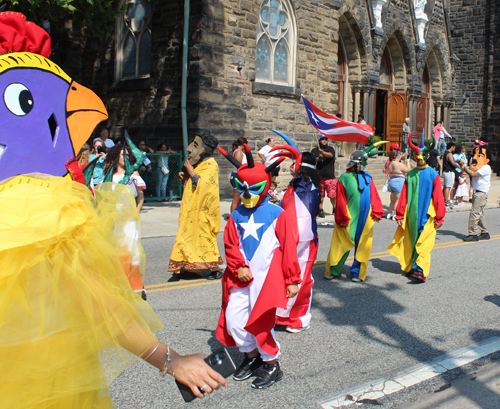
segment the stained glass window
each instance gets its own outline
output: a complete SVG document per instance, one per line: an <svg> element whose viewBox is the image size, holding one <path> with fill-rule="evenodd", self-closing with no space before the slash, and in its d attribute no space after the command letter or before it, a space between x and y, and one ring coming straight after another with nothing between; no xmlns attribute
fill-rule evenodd
<svg viewBox="0 0 500 409"><path fill-rule="evenodd" d="M292 23L293 21L293 11L289 1L283 0L264 0L260 8L257 35L258 36L256 58L256 80L266 82L281 84L292 85L293 79L293 71L295 68L295 54L292 49L295 45L290 43L295 41L295 27Z"/></svg>
<svg viewBox="0 0 500 409"><path fill-rule="evenodd" d="M275 49L274 58L274 80L279 81L287 82L288 78L288 50L285 44L285 40L281 39L277 44Z"/></svg>
<svg viewBox="0 0 500 409"><path fill-rule="evenodd" d="M257 44L256 72L256 76L260 79L269 80L271 79L271 50L270 43L266 36L261 36Z"/></svg>
<svg viewBox="0 0 500 409"><path fill-rule="evenodd" d="M121 32L118 36L117 47L117 79L128 79L149 77L151 69L151 3L147 0L124 0L121 4L126 4L124 15L119 18L117 26Z"/></svg>

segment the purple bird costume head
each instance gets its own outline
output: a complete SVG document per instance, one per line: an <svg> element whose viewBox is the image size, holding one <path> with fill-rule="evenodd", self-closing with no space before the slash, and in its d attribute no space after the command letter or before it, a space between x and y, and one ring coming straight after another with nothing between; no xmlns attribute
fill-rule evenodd
<svg viewBox="0 0 500 409"><path fill-rule="evenodd" d="M28 21L21 13L2 12L0 18L0 181L16 175L37 172L63 177L67 172L65 165L66 161L77 153L88 138L97 124L107 118L107 112L101 100L91 91L75 82L59 67L46 58L50 55L50 38L44 30Z"/></svg>

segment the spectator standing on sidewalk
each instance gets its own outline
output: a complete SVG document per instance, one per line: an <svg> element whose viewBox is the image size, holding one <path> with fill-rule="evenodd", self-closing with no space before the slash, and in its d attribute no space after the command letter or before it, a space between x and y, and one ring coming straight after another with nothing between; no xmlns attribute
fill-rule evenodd
<svg viewBox="0 0 500 409"><path fill-rule="evenodd" d="M386 218L389 219L395 220L395 209L399 199L405 180L405 175L411 171L410 162L407 154L397 155L395 151L391 151L389 154L389 159L391 161L387 168L388 178L389 176L388 191L391 193L390 198L390 204ZM404 158L405 160L405 164L400 160Z"/></svg>
<svg viewBox="0 0 500 409"><path fill-rule="evenodd" d="M471 183L474 190L472 203L472 207L470 211L468 227L468 235L462 240L467 241L489 240L490 236L485 223L484 209L487 203L488 195L490 187L491 167L488 165L489 161L486 148L482 146L475 147L475 153L472 159L470 167L464 166L465 172L471 176ZM479 228L480 234L477 236L477 228Z"/></svg>
<svg viewBox="0 0 500 409"><path fill-rule="evenodd" d="M453 201L449 200L450 192L451 188L453 188L455 181L455 170L458 166L453 157L453 153L455 152L455 145L453 142L449 142L446 150L443 156L443 175L444 179L443 194L446 205L453 207Z"/></svg>
<svg viewBox="0 0 500 409"><path fill-rule="evenodd" d="M318 217L323 218L325 215L323 208L325 193L330 200L333 208L333 212L335 212L336 204L336 199L337 181L335 177L335 151L332 147L328 146L328 138L320 134L319 139L319 146L312 149L311 153L317 158L317 169L320 180L320 203L319 207L320 209Z"/></svg>
<svg viewBox="0 0 500 409"><path fill-rule="evenodd" d="M446 149L446 142L444 138L444 136L446 136L453 140L453 136L451 136L446 130L443 125L443 121L437 121L435 126L433 129L434 136L437 142L437 147L440 156L444 156L443 155Z"/></svg>
<svg viewBox="0 0 500 409"><path fill-rule="evenodd" d="M266 141L266 145L259 150L258 154L260 158L266 167L270 165L277 160L276 158L272 159L272 158L277 152L270 153L271 149L275 146L276 142L275 142L274 138L268 138ZM279 176L280 166L277 166L272 172L272 181L276 183L276 178ZM241 158L235 158L238 160L241 162Z"/></svg>
<svg viewBox="0 0 500 409"><path fill-rule="evenodd" d="M406 117L402 127L402 139L403 152L407 152L408 150L408 138L411 131L410 126L410 117Z"/></svg>
<svg viewBox="0 0 500 409"><path fill-rule="evenodd" d="M450 193L450 200L454 200L459 183L459 176L461 172L461 167L467 163L467 159L465 153L465 145L458 145L455 149L453 156L454 160L460 166L455 169L455 182L453 187Z"/></svg>
<svg viewBox="0 0 500 409"><path fill-rule="evenodd" d="M102 128L100 131L100 137L104 145L107 149L109 149L115 146L114 142L109 138L109 132L107 128Z"/></svg>
<svg viewBox="0 0 500 409"><path fill-rule="evenodd" d="M165 143L160 143L157 148L157 153L162 155L158 155L157 160L157 165L155 170L156 182L156 189L157 197L163 197L163 199L158 199L158 201L167 201L166 197L167 191L167 185L169 177L168 157L167 153L172 153L172 151L168 152L167 147Z"/></svg>
<svg viewBox="0 0 500 409"><path fill-rule="evenodd" d="M364 115L362 114L358 114L358 118L357 123L360 124L366 124L366 122L364 119ZM364 150L365 146L364 144L357 142L356 145L356 150Z"/></svg>
<svg viewBox="0 0 500 409"><path fill-rule="evenodd" d="M429 155L426 161L426 164L430 167L437 171L439 175L441 172L442 164L440 155L438 150L434 148L429 153Z"/></svg>

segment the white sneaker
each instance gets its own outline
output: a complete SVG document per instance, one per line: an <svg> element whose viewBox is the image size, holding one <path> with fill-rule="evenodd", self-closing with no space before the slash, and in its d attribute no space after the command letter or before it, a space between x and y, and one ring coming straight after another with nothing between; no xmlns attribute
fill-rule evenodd
<svg viewBox="0 0 500 409"><path fill-rule="evenodd" d="M396 216L395 214L392 218L393 221L396 221Z"/></svg>
<svg viewBox="0 0 500 409"><path fill-rule="evenodd" d="M394 215L392 213L388 213L386 217L389 221L390 220L392 219Z"/></svg>
<svg viewBox="0 0 500 409"><path fill-rule="evenodd" d="M287 326L286 329L287 332L294 333L299 333L308 329L309 329L309 326L301 328L292 328L289 326Z"/></svg>
<svg viewBox="0 0 500 409"><path fill-rule="evenodd" d="M358 277L351 277L351 281L354 282L361 282L361 279Z"/></svg>

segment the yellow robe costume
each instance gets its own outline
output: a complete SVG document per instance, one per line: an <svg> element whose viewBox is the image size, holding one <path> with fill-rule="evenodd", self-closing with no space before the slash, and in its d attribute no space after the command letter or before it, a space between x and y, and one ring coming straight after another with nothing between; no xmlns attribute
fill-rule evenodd
<svg viewBox="0 0 500 409"><path fill-rule="evenodd" d="M196 166L195 172L200 177L195 188L190 177L185 185L179 217L179 227L169 264L169 271L178 273L182 267L188 271L211 269L217 269L223 262L219 254L217 243L217 237L220 227L220 209L218 163L212 158L203 161Z"/></svg>
<svg viewBox="0 0 500 409"><path fill-rule="evenodd" d="M134 218L135 199L120 185L105 195L97 204L86 186L65 178L35 174L15 177L0 183L0 310L0 383L2 390L0 400L2 408L53 409L113 408L107 388L110 382L128 365L154 348L158 340L152 332L161 328L162 324L150 306L132 291L120 258L127 249L120 250L114 228L116 221L124 217ZM116 206L118 194L120 206Z"/></svg>

